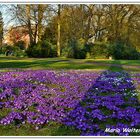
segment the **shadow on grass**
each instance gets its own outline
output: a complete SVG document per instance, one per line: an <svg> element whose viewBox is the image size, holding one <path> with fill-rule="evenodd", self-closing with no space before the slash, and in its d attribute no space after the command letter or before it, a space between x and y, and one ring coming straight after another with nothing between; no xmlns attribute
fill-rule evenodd
<svg viewBox="0 0 140 140"><path fill-rule="evenodd" d="M104 64L112 64L113 61L113 64L117 64L126 65L133 65L131 66L136 65L140 65L140 60L111 60L105 59L107 60L85 60L85 62L90 63Z"/></svg>
<svg viewBox="0 0 140 140"><path fill-rule="evenodd" d="M16 57L12 56L14 57L10 56L0 56L0 60L17 60L21 59L21 60L26 58L22 57L24 58L20 57L21 58Z"/></svg>
<svg viewBox="0 0 140 140"><path fill-rule="evenodd" d="M14 62L16 61L8 62L0 62L0 68L26 68L24 69L29 68L42 67L42 68L46 67L47 69L50 65L60 62L64 61L63 60L61 61L57 60L59 61L46 61L37 60L30 62L22 61L18 61Z"/></svg>
<svg viewBox="0 0 140 140"><path fill-rule="evenodd" d="M21 69L89 69L93 70L97 69L97 70L101 69L105 70L110 69L114 71L120 71L120 65L123 65L124 68L129 71L139 71L140 68L139 63L139 59L138 61L134 60L97 60L86 60L74 59L56 58L25 58L7 57L0 57L0 69L9 69L7 68L14 69L12 68ZM133 65L136 64L138 65Z"/></svg>
<svg viewBox="0 0 140 140"><path fill-rule="evenodd" d="M81 61L72 60L58 59L57 61L57 58L51 59L23 59L17 60L17 58L12 58L12 59L8 57L9 58L5 58L5 56L0 63L0 69L6 69L4 68L9 69L7 68L11 69L15 68L24 69L89 69L93 70L97 69L98 70L102 69L104 70L109 69L110 65L95 64L83 62L81 64ZM120 66L112 66L112 70L118 70L118 67ZM10 61L7 61L8 59ZM6 61L4 61L5 59Z"/></svg>
<svg viewBox="0 0 140 140"><path fill-rule="evenodd" d="M50 60L46 59L40 60L41 59L33 60L25 60L27 59L23 60L11 61L9 59L8 63L7 61L1 61L0 64L0 69L9 68L14 68L29 69L29 68L32 69L107 69L109 66L100 65L100 66L93 64L79 63L74 61L64 60Z"/></svg>
<svg viewBox="0 0 140 140"><path fill-rule="evenodd" d="M95 61L91 60L70 59L58 58L25 58L7 57L0 57L0 69L14 69L12 68L21 69L61 69L59 70L64 69L68 70L71 69L80 69L101 70L101 69L104 70L110 69L113 71L120 71L121 64L125 62L126 64L125 60L111 60L113 61L107 60L98 60L100 61L93 60ZM140 67L131 67L127 68L127 67L124 69L135 71L139 71Z"/></svg>

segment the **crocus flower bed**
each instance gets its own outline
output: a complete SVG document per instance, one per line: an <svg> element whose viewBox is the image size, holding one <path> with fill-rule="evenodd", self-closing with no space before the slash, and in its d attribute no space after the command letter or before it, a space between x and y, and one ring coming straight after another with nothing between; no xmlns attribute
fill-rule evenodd
<svg viewBox="0 0 140 140"><path fill-rule="evenodd" d="M91 72L84 72L76 71L62 72L50 71L44 70L46 71L34 71L12 72L0 72L0 104L1 112L5 112L5 110L8 110L6 115L2 116L1 114L0 123L2 125L6 125L14 123L18 125L22 123L28 123L33 125L37 129L43 125L48 123L50 121L54 121L61 122L66 117L68 112L73 109L84 96L85 94L99 75L101 73Z"/></svg>
<svg viewBox="0 0 140 140"><path fill-rule="evenodd" d="M68 126L72 126L81 132L81 135L134 135L136 134L125 132L115 132L113 133L105 132L106 128L140 128L140 106L137 97L137 92L133 83L133 80L137 80L138 75L133 75L133 79L125 72L115 72L107 71L103 72L83 71L62 71L40 70L35 71L28 71L0 72L0 108L1 112L7 112L6 114L1 113L0 120L0 125L14 125L20 127L21 125L30 124L36 129L40 128L52 121L58 122Z"/></svg>
<svg viewBox="0 0 140 140"><path fill-rule="evenodd" d="M94 136L99 135L105 136L103 135L118 135L122 136L129 135L140 135L140 133L134 133L135 131L134 132L124 131L124 130L133 128L138 130L139 129L140 131L140 106L139 102L137 98L137 91L135 88L135 84L134 86L133 81L128 74L129 73L123 72L113 72L107 71L103 73L102 73L100 77L98 78L94 84L85 95L85 96L82 101L81 100L77 106L76 106L74 110L71 111L65 120L65 124L76 127L76 128L81 130L81 135L90 135ZM140 76L140 75L136 74L138 75L132 74L136 81L136 77ZM110 130L112 131L105 131L106 129Z"/></svg>

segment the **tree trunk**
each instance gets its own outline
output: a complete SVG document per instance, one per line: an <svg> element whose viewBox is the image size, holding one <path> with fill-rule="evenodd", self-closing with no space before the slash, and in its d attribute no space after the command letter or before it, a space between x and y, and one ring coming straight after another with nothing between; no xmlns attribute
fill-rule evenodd
<svg viewBox="0 0 140 140"><path fill-rule="evenodd" d="M61 37L60 32L61 28L60 21L60 15L61 5L59 3L58 8L58 15L57 28L57 54L58 58L61 54L60 40L60 35Z"/></svg>
<svg viewBox="0 0 140 140"><path fill-rule="evenodd" d="M31 16L30 12L31 8L29 4L27 4L26 7L27 20L28 24L27 24L29 35L30 41L30 45L34 44L33 43L32 29L31 24Z"/></svg>
<svg viewBox="0 0 140 140"><path fill-rule="evenodd" d="M43 4L39 4L38 7L38 41L41 41L42 33L42 22L43 18L44 8Z"/></svg>
<svg viewBox="0 0 140 140"><path fill-rule="evenodd" d="M3 35L3 22L2 13L0 11L0 49L2 47Z"/></svg>

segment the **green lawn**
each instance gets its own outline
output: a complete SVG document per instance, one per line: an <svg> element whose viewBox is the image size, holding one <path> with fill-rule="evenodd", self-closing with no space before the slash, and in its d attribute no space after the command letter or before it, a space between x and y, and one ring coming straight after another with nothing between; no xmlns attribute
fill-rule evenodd
<svg viewBox="0 0 140 140"><path fill-rule="evenodd" d="M6 57L0 57L0 67L1 69L10 68L15 68L32 69L82 69L87 70L85 69L96 70L107 70L105 69L117 70L117 71L122 69L121 66L123 69L130 70L135 71L139 71L140 68L137 66L140 66L140 60L103 60L85 59L75 59L57 58L24 58ZM123 67L123 66L132 66L128 68Z"/></svg>
<svg viewBox="0 0 140 140"><path fill-rule="evenodd" d="M0 136L76 136L80 135L80 132L76 130L73 128L69 127L53 122L51 123L50 123L46 125L42 128L38 130L35 130L32 126L25 124L27 125L23 125L19 128L16 128L16 127L12 125L4 126L0 126Z"/></svg>

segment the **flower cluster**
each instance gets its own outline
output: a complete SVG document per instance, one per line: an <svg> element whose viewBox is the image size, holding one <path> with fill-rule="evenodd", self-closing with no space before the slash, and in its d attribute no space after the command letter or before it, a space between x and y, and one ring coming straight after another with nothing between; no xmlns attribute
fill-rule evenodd
<svg viewBox="0 0 140 140"><path fill-rule="evenodd" d="M139 74L131 74L132 78L131 79L129 74L125 72L97 71L73 71L75 70L67 71L39 70L35 71L23 71L1 72L0 75L0 111L1 109L0 118L0 125L4 125L13 124L18 126L27 123L33 126L36 130L52 121L60 122L68 126L72 126L81 131L81 135L132 135L129 133L123 133L119 132L115 133L111 133L105 132L106 127L115 128L131 127L140 128L140 105L137 98L137 91L135 87L138 89Z"/></svg>
<svg viewBox="0 0 140 140"><path fill-rule="evenodd" d="M63 71L40 70L39 70L35 71L26 71L4 72L0 72L0 107L1 111L0 124L3 125L24 123L28 123L35 126L36 129L42 125L46 124L50 121L54 121L61 122L66 117L68 112L74 109L75 107L84 96L93 83L100 74L101 72L94 72L72 71L67 72ZM7 114L1 114L7 111L8 109Z"/></svg>
<svg viewBox="0 0 140 140"><path fill-rule="evenodd" d="M76 128L81 130L81 135L131 135L131 133L124 132L122 131L110 133L106 132L105 131L106 128L110 128L122 130L123 126L129 128L136 127L134 128L139 128L140 126L140 105L137 98L136 91L133 81L128 74L129 73L123 72L113 72L107 71L101 74L101 75L85 95L84 97L75 108L75 109L69 112L68 116L64 119L64 123L69 126L73 126Z"/></svg>

